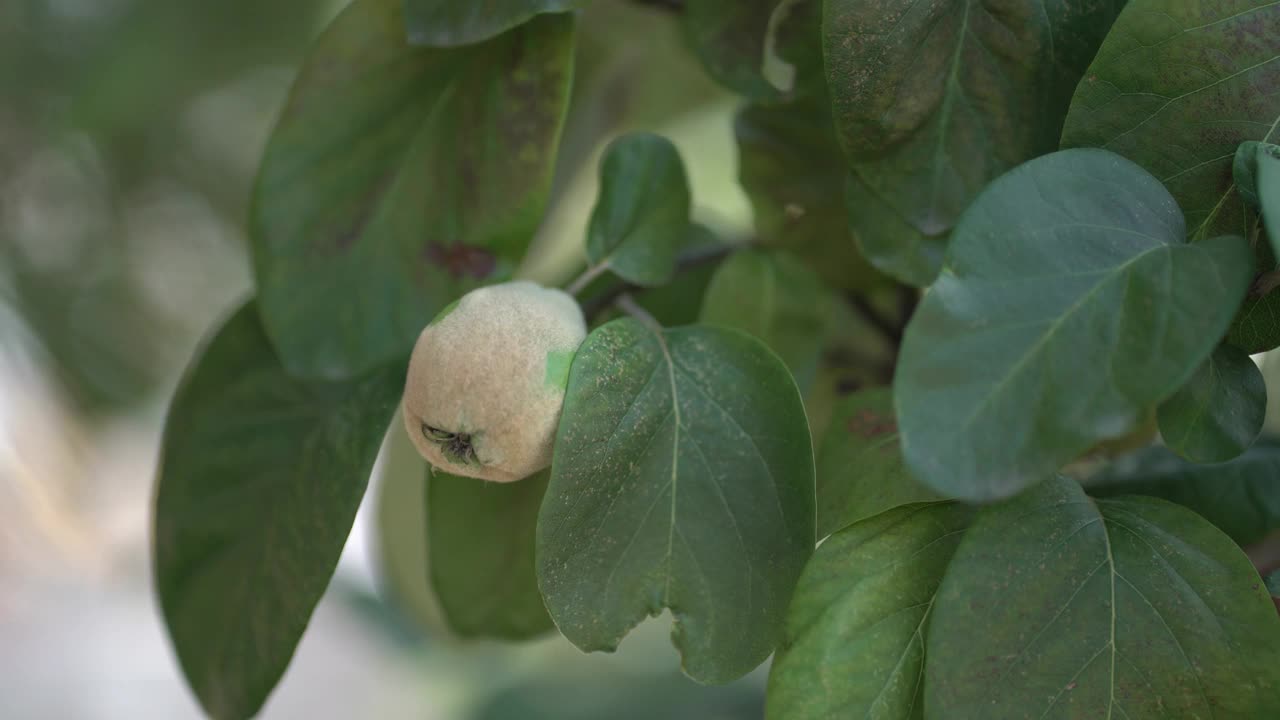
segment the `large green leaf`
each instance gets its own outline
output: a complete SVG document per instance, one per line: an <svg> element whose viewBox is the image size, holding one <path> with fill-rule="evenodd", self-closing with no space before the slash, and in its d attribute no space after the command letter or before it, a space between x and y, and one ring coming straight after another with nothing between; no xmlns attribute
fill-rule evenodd
<svg viewBox="0 0 1280 720"><path fill-rule="evenodd" d="M678 151L668 139L648 133L631 133L616 139L607 149L600 169L600 193L590 219L587 242L587 256L594 266L602 266L631 283L644 286L659 286L669 281L674 271L678 252L689 236L691 200L688 179Z"/></svg>
<svg viewBox="0 0 1280 720"><path fill-rule="evenodd" d="M274 355L252 303L232 317L205 348L179 388L167 420L155 514L154 569L160 602L178 658L188 681L208 713L215 718L246 718L255 714L286 669L313 610L327 586L352 525L375 458L404 385L403 364L345 383L292 380Z"/></svg>
<svg viewBox="0 0 1280 720"><path fill-rule="evenodd" d="M251 223L255 268L264 323L288 370L300 376L348 377L406 353L425 324L452 299L477 285L506 277L520 258L540 219L548 191L571 74L573 20L567 15L545 15L481 46L444 50L409 47L405 39L400 0L355 0L319 39L301 72L266 150L255 192Z"/></svg>
<svg viewBox="0 0 1280 720"><path fill-rule="evenodd" d="M758 104L747 106L737 115L734 126L739 152L739 179L752 204L756 230L761 243L790 251L813 268L830 286L846 289L864 289L881 278L861 255L849 230L849 223L840 192L846 171L831 121L828 100L824 94L782 105L768 106Z"/></svg>
<svg viewBox="0 0 1280 720"><path fill-rule="evenodd" d="M1159 406L1157 415L1161 434L1166 444L1188 460L1199 463L1223 462L1239 455L1247 449L1260 434L1265 418L1267 399L1265 383L1259 368L1244 351L1229 345L1222 345L1203 363L1184 387Z"/></svg>
<svg viewBox="0 0 1280 720"><path fill-rule="evenodd" d="M672 639L682 654L684 671L701 682L724 682L747 673L769 655L780 635L784 614L797 578L814 545L814 467L809 432L800 396L785 366L759 341L738 331L699 325L662 331L626 317L599 328L588 337L573 363L548 490L538 522L538 581L555 624L568 639L583 650L613 650L625 634L642 619L670 608L676 622Z"/></svg>
<svg viewBox="0 0 1280 720"><path fill-rule="evenodd" d="M1280 145L1260 144L1256 152L1258 175L1258 196L1271 246L1276 255L1280 257Z"/></svg>
<svg viewBox="0 0 1280 720"><path fill-rule="evenodd" d="M1027 159L1056 150L1070 97L1122 4L1122 0L941 0L924 4L908 0L827 0L823 24L826 65L838 133L851 169L847 199L851 223L869 260L880 269L916 286L930 283L937 271L946 234L987 182Z"/></svg>
<svg viewBox="0 0 1280 720"><path fill-rule="evenodd" d="M1063 134L1063 146L1100 146L1128 157L1162 180L1185 213L1192 240L1228 233L1252 239L1257 214L1243 201L1233 181L1234 156L1243 141L1280 138L1280 93L1273 91L1280 78L1280 6L1271 0L1233 0L1191 3L1183 0L1130 0L1075 93ZM1251 294L1232 328L1230 341L1250 353L1280 346L1280 293ZM1275 258L1267 265L1259 263L1258 272L1270 271Z"/></svg>
<svg viewBox="0 0 1280 720"><path fill-rule="evenodd" d="M1272 530L1280 529L1280 444L1273 440L1263 440L1237 458L1223 464L1199 465L1185 461L1166 448L1154 447L1122 457L1088 480L1089 494L1105 496L1131 494L1156 496L1185 506L1200 514L1241 545L1257 542Z"/></svg>
<svg viewBox="0 0 1280 720"><path fill-rule="evenodd" d="M803 573L787 617L785 638L771 667L765 715L772 720L821 720L858 717L914 720L923 717L925 631L938 586L973 511L954 502L901 507L852 525L830 537L818 548Z"/></svg>
<svg viewBox="0 0 1280 720"><path fill-rule="evenodd" d="M772 18L782 0L685 0L682 15L684 30L689 44L711 76L726 87L749 98L764 100L779 100L787 94L769 79L765 70Z"/></svg>
<svg viewBox="0 0 1280 720"><path fill-rule="evenodd" d="M853 523L908 503L939 500L943 498L918 482L908 473L899 446L899 437L891 390L883 388L859 392L842 399L823 438L817 458L817 525L819 537L824 537Z"/></svg>
<svg viewBox="0 0 1280 720"><path fill-rule="evenodd" d="M1273 90L1280 77L1280 6L1272 0L1226 0L1218 2L1187 2L1183 0L1129 0L1073 97L1063 134L1062 145L1102 147L1124 155L1161 179L1182 207L1193 239L1226 232L1245 235L1242 222L1247 214L1231 178L1235 151L1242 142L1277 137L1280 114L1280 94Z"/></svg>
<svg viewBox="0 0 1280 720"><path fill-rule="evenodd" d="M539 14L563 12L586 7L591 0L487 0L483 2L451 0L403 0L409 42L418 45L436 47L449 47L482 42L527 22Z"/></svg>
<svg viewBox="0 0 1280 720"><path fill-rule="evenodd" d="M960 543L935 598L926 641L925 716L953 719L1042 718L1270 718L1280 703L1280 621L1256 571L1229 539L1192 512L1155 498L1131 497L1091 501L1075 482L1060 478L1046 482L1014 500L980 512Z"/></svg>
<svg viewBox="0 0 1280 720"><path fill-rule="evenodd" d="M536 520L547 485L550 471L545 471L514 483L491 483L435 472L427 480L426 491L428 560L432 584L450 628L460 636L520 640L537 636L553 627L538 590L534 557Z"/></svg>
<svg viewBox="0 0 1280 720"><path fill-rule="evenodd" d="M1179 208L1158 181L1134 164L1104 150L1067 150L1031 161L996 180L967 213L955 232L944 269L907 328L894 387L905 457L918 478L940 492L965 499L987 500L1008 496L1047 477L1098 442L1128 432L1148 409L1171 395L1188 380L1225 333L1253 273L1250 249L1242 238L1222 238L1188 245Z"/></svg>
<svg viewBox="0 0 1280 720"><path fill-rule="evenodd" d="M832 299L814 273L801 263L784 253L745 249L736 253L720 265L706 290L701 311L701 322L744 330L765 342L786 364L803 390L814 381Z"/></svg>

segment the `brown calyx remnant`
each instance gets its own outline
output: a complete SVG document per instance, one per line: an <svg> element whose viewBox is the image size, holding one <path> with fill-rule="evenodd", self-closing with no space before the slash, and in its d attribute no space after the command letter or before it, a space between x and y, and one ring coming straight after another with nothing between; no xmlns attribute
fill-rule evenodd
<svg viewBox="0 0 1280 720"><path fill-rule="evenodd" d="M422 436L428 441L436 444L444 455L454 462L463 465L478 464L479 460L473 443L472 434L465 432L455 432L433 427L423 422L421 428Z"/></svg>

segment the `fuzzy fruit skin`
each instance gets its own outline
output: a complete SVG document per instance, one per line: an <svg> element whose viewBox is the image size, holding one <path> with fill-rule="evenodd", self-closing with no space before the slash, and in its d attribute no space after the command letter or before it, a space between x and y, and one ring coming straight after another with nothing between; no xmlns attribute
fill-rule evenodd
<svg viewBox="0 0 1280 720"><path fill-rule="evenodd" d="M586 335L586 326L580 307L570 295L523 280L480 288L467 294L428 325L419 336L410 361L402 410L407 432L419 453L435 467L447 473L497 482L512 482L532 475L550 465L555 434L564 400L568 363ZM449 434L468 434L475 457L463 458L447 451L447 443L428 437L423 425Z"/></svg>

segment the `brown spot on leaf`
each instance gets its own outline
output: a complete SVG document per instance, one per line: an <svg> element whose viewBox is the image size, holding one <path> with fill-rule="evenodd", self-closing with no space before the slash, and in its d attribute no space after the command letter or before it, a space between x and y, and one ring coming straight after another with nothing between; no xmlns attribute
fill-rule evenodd
<svg viewBox="0 0 1280 720"><path fill-rule="evenodd" d="M426 256L431 262L442 267L456 279L469 277L480 280L492 274L496 266L496 258L493 253L485 248L458 243L447 245L438 242L427 245Z"/></svg>
<svg viewBox="0 0 1280 720"><path fill-rule="evenodd" d="M897 425L893 417L889 415L882 415L869 409L863 409L850 418L845 425L849 432L864 438L873 438L888 434L897 432Z"/></svg>

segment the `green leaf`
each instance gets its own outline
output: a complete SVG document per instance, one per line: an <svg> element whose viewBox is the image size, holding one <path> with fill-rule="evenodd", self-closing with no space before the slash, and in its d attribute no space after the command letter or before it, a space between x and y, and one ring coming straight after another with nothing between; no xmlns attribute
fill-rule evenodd
<svg viewBox="0 0 1280 720"><path fill-rule="evenodd" d="M838 135L852 171L846 195L851 223L869 260L881 270L913 285L929 285L938 270L946 237L962 213L988 182L1021 162L1056 149L1070 96L1123 2L1119 0L1012 0L998 4L959 0L918 3L911 0L828 0L824 5L824 49Z"/></svg>
<svg viewBox="0 0 1280 720"><path fill-rule="evenodd" d="M1256 141L1246 141L1239 145L1234 156L1232 174L1233 181L1240 196L1248 207L1256 210L1260 208L1260 201L1257 194L1257 173L1258 147L1264 144Z"/></svg>
<svg viewBox="0 0 1280 720"><path fill-rule="evenodd" d="M678 252L690 233L690 190L684 167L676 147L666 138L646 133L631 133L614 140L607 149L601 167L600 194L591 216L588 232L587 253L591 264L607 266L613 273L634 284L645 286L663 285L670 280L674 271Z"/></svg>
<svg viewBox="0 0 1280 720"><path fill-rule="evenodd" d="M1273 439L1260 441L1239 457L1223 464L1199 465L1185 461L1166 448L1153 447L1120 458L1087 481L1090 494L1105 496L1135 494L1159 497L1195 510L1242 546L1257 542L1269 532L1280 528L1280 443Z"/></svg>
<svg viewBox="0 0 1280 720"><path fill-rule="evenodd" d="M938 586L973 511L956 503L903 506L857 523L831 536L817 549L803 573L787 617L785 640L772 665L766 697L766 717L779 720L814 720L834 718L921 718L923 712L925 633Z"/></svg>
<svg viewBox="0 0 1280 720"><path fill-rule="evenodd" d="M328 585L365 490L374 461L403 388L404 364L353 381L331 382L292 380L275 357L252 303L235 314L212 339L181 383L167 419L155 513L154 571L161 607L183 671L205 710L216 718L248 718L258 711L288 665L313 610Z"/></svg>
<svg viewBox="0 0 1280 720"><path fill-rule="evenodd" d="M931 234L920 231L891 206L885 198L856 172L846 172L843 184L847 225L855 240L858 251L875 268L911 286L923 287L932 283L937 274L946 250L950 228Z"/></svg>
<svg viewBox="0 0 1280 720"><path fill-rule="evenodd" d="M839 191L846 172L832 126L828 101L825 94L778 106L749 105L737 115L734 126L739 152L739 179L753 207L756 231L762 243L787 250L806 262L831 286L844 289L864 289L883 279L862 257L849 230L849 220Z"/></svg>
<svg viewBox="0 0 1280 720"><path fill-rule="evenodd" d="M1063 147L1088 146L1110 149L1138 163L1164 183L1185 213L1190 236L1195 239L1225 233L1244 235L1248 214L1232 180L1234 157L1241 142L1279 137L1280 94L1271 90L1280 77L1280 60L1275 39L1280 32L1280 6L1272 0L1234 0L1230 2L1190 3L1180 0L1129 0L1073 97L1063 134Z"/></svg>
<svg viewBox="0 0 1280 720"><path fill-rule="evenodd" d="M730 246L721 240L707 227L697 223L691 223L680 256L683 260L679 270L669 283L657 287L639 288L630 294L639 306L651 314L662 326L673 326L692 324L698 321L704 295L720 263L727 257ZM584 308L593 311L588 319L593 327L626 314L610 304L600 307L597 297L613 297L615 282L602 277L589 285L593 292L584 291Z"/></svg>
<svg viewBox="0 0 1280 720"><path fill-rule="evenodd" d="M820 95L824 105L828 105L822 46L821 24L823 11L823 0L780 0L771 21L772 31L772 50L778 61L786 66L790 98ZM829 120L830 113L828 108L825 113Z"/></svg>
<svg viewBox="0 0 1280 720"><path fill-rule="evenodd" d="M793 587L814 546L814 470L809 432L799 393L784 365L759 341L739 331L700 326L660 330L626 317L597 329L585 341L574 362L557 439L549 489L538 520L538 583L558 629L583 651L612 650L640 620L670 608L675 620L673 641L682 654L684 672L700 682L725 682L751 671L773 651Z"/></svg>
<svg viewBox="0 0 1280 720"><path fill-rule="evenodd" d="M812 384L817 370L831 299L816 275L803 264L784 253L745 249L737 252L719 266L705 293L701 313L701 322L745 331L763 341L785 362L802 390Z"/></svg>
<svg viewBox="0 0 1280 720"><path fill-rule="evenodd" d="M488 40L527 22L539 14L564 12L583 8L590 4L590 0L488 0L484 2L460 2L456 0L403 0L409 42L415 45L435 47L448 47L473 44Z"/></svg>
<svg viewBox="0 0 1280 720"><path fill-rule="evenodd" d="M513 641L535 637L553 628L537 586L534 556L537 515L550 477L547 470L513 483L490 483L436 472L428 477L426 486L427 540L431 581L450 628L460 636L491 638Z"/></svg>
<svg viewBox="0 0 1280 720"><path fill-rule="evenodd" d="M1257 572L1228 538L1190 511L1154 498L1130 497L1092 501L1075 482L1060 478L1046 482L1013 501L981 511L963 538L938 591L928 630L926 656L925 715L959 720L1020 717L1205 718L1268 718L1280 704L1280 620Z"/></svg>
<svg viewBox="0 0 1280 720"><path fill-rule="evenodd" d="M772 82L765 73L767 49L773 16L781 0L685 0L681 16L687 41L711 77L731 90L752 99L777 101L784 98L786 93Z"/></svg>
<svg viewBox="0 0 1280 720"><path fill-rule="evenodd" d="M330 25L307 59L265 152L250 217L254 262L264 323L288 370L299 376L348 377L404 355L425 324L450 301L474 287L508 277L540 221L549 188L571 75L573 20L568 15L546 15L484 45L450 50L417 49L406 44L400 0L356 0Z"/></svg>
<svg viewBox="0 0 1280 720"><path fill-rule="evenodd" d="M1267 399L1265 382L1259 368L1244 351L1229 345L1222 345L1203 363L1184 387L1159 406L1157 417L1161 434L1166 444L1188 460L1199 463L1223 462L1239 455L1251 445L1260 433L1265 419Z"/></svg>
<svg viewBox="0 0 1280 720"><path fill-rule="evenodd" d="M906 469L899 445L899 436L891 392L886 387L859 392L840 400L817 455L818 537L824 537L853 523L909 503L942 500L941 496L916 481Z"/></svg>
<svg viewBox="0 0 1280 720"><path fill-rule="evenodd" d="M1258 191L1259 201L1272 249L1280 257L1280 145L1272 145L1260 144L1256 151L1256 160L1258 171Z"/></svg>
<svg viewBox="0 0 1280 720"><path fill-rule="evenodd" d="M1130 431L1147 409L1175 393L1210 354L1226 330L1251 278L1251 252L1243 238L1219 238L1194 245L1185 243L1182 214L1159 182L1133 163L1106 151L1067 150L1030 161L995 181L966 214L955 233L943 271L908 326L894 385L905 458L917 478L949 496L978 501L1004 498L1047 477L1098 442Z"/></svg>
<svg viewBox="0 0 1280 720"><path fill-rule="evenodd" d="M690 226L690 233L685 243L685 252L689 258L698 253L698 259L683 266L670 283L655 288L641 288L633 294L634 300L663 326L673 326L697 323L705 292L725 256L722 251L725 246L714 233L704 226L695 223Z"/></svg>
<svg viewBox="0 0 1280 720"><path fill-rule="evenodd" d="M1280 293L1274 290L1260 293L1256 283L1242 303L1227 337L1229 343L1249 354L1256 354L1266 352L1280 346ZM1265 253L1267 257L1272 256L1268 247ZM1263 252L1256 252L1254 256L1262 256Z"/></svg>
<svg viewBox="0 0 1280 720"><path fill-rule="evenodd" d="M1258 148L1267 146L1263 143L1245 142L1237 151L1233 176L1247 212L1244 224L1247 231L1246 236L1253 246L1257 276L1238 312L1227 338L1228 343L1252 355L1266 352L1280 345L1280 292L1276 292L1275 271L1277 267L1276 257L1266 237L1261 218L1258 214L1260 207L1256 181Z"/></svg>
<svg viewBox="0 0 1280 720"><path fill-rule="evenodd" d="M428 564L427 531L427 512L423 497L423 459L414 447L408 433L400 431L403 419L397 416L391 420L391 427L371 482L375 515L373 521L376 531L374 557L380 596L425 637L441 637L449 634L439 601L431 587Z"/></svg>

